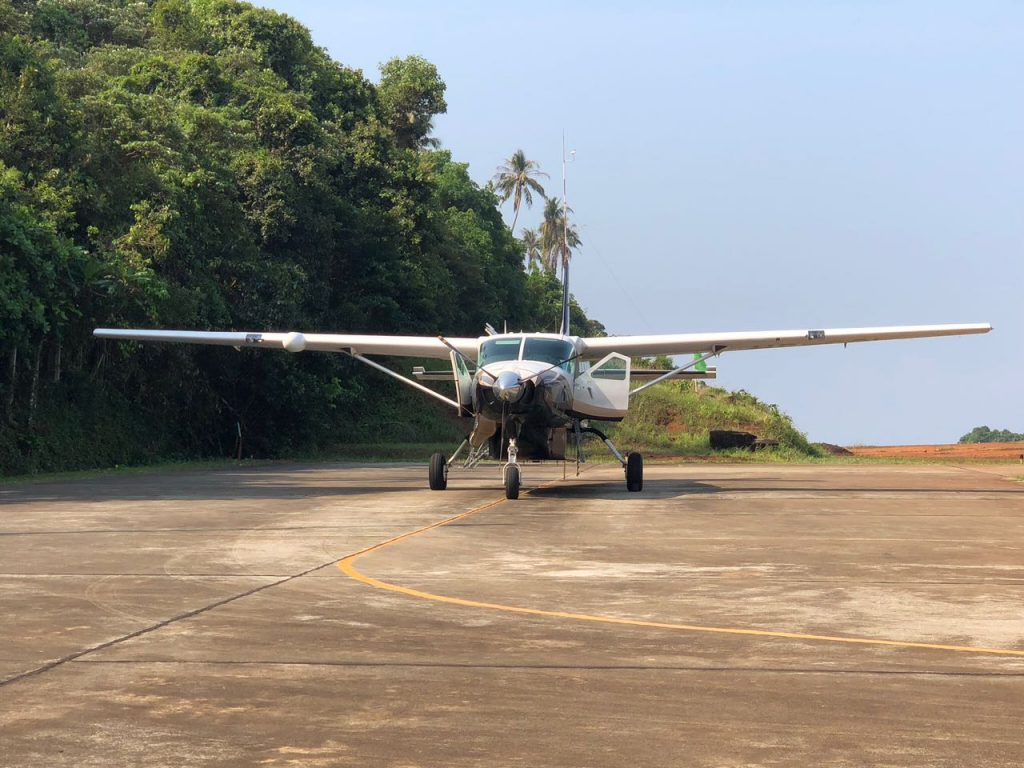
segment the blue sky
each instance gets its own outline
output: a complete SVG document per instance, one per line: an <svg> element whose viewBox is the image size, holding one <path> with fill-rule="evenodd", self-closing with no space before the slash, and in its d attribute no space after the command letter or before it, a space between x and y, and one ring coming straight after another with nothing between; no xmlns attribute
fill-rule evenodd
<svg viewBox="0 0 1024 768"><path fill-rule="evenodd" d="M265 3L302 21L332 57L378 81L378 64L394 56L421 55L436 64L447 85L448 113L435 121L435 134L481 185L517 147L550 173L549 191L559 194L562 132L578 157L569 167L569 197L584 244L573 264L572 289L582 304L614 334L831 327L991 321L997 330L986 336L727 354L719 362L719 383L779 404L812 439L845 444L951 442L978 424L1024 431L1024 8L1020 2L801 2L437 3L276 2ZM541 216L537 205L519 220L533 226Z"/></svg>

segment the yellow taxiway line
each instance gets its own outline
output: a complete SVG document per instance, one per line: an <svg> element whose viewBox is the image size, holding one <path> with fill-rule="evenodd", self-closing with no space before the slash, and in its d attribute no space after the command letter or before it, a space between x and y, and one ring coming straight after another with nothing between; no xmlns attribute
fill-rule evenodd
<svg viewBox="0 0 1024 768"><path fill-rule="evenodd" d="M503 504L507 499L498 499L430 525L395 537L352 554L340 560L336 565L346 576L372 587L419 599L471 608L566 620L697 633L720 634L869 646L884 646L907 649L937 650L961 653L1024 657L1024 650L991 648L858 637L823 635L784 631L763 630L663 622L535 608L479 601L427 592L380 580L364 574L356 568L355 561L365 556ZM538 486L544 488L558 481Z"/></svg>

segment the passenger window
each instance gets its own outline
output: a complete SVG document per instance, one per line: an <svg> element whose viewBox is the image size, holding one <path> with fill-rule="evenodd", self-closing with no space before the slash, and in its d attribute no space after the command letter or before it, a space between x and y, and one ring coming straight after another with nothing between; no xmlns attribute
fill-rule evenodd
<svg viewBox="0 0 1024 768"><path fill-rule="evenodd" d="M591 369L590 373L594 379L617 380L625 380L627 372L627 361L614 356L601 365Z"/></svg>

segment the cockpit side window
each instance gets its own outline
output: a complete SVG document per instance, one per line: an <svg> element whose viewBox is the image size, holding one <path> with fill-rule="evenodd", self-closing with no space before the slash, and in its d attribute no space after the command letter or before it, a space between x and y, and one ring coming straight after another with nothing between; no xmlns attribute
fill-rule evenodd
<svg viewBox="0 0 1024 768"><path fill-rule="evenodd" d="M520 348L522 341L522 337L502 338L488 339L481 344L479 356L479 365L486 367L489 363L519 359Z"/></svg>
<svg viewBox="0 0 1024 768"><path fill-rule="evenodd" d="M561 339L543 338L531 338L527 337L524 344L523 359L545 362L551 365L560 364L563 369L571 373L574 367L575 361L566 362L575 355L575 349L572 343Z"/></svg>

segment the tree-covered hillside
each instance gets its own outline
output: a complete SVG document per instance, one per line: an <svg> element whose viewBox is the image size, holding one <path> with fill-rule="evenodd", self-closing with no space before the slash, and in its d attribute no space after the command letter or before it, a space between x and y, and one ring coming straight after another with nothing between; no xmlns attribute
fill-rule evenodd
<svg viewBox="0 0 1024 768"><path fill-rule="evenodd" d="M385 63L379 84L329 58L299 23L283 14L228 0L40 0L0 0L0 472L85 467L169 457L229 455L241 424L248 454L273 455L316 450L371 434L368 413L404 420L423 412L392 384L341 356L94 342L89 333L98 326L478 334L484 322L541 330L557 324L560 288L551 274L523 271L523 248L502 221L493 191L479 187L430 134L432 118L446 109L443 81L432 64L414 56Z"/></svg>
<svg viewBox="0 0 1024 768"><path fill-rule="evenodd" d="M1024 434L1013 432L1009 430L995 430L991 429L987 426L978 426L960 438L958 442L962 444L979 443L1024 442Z"/></svg>

